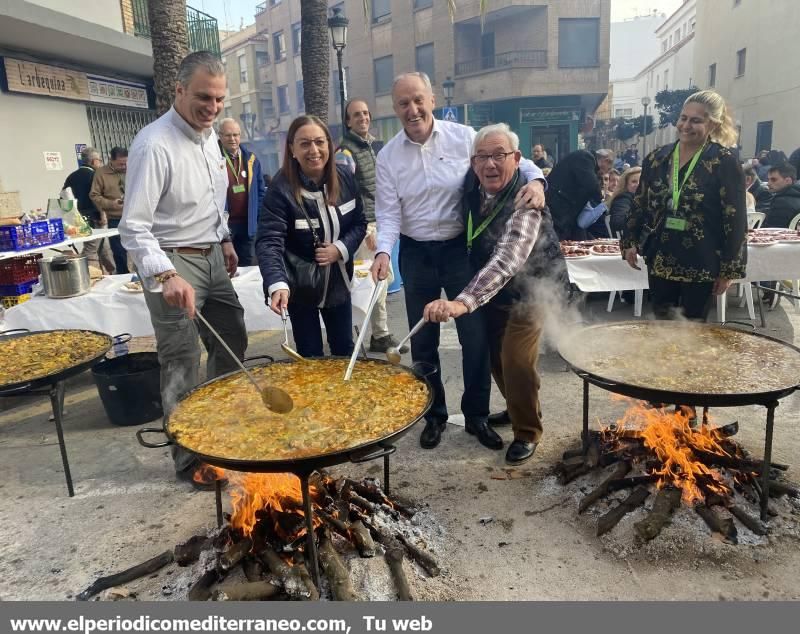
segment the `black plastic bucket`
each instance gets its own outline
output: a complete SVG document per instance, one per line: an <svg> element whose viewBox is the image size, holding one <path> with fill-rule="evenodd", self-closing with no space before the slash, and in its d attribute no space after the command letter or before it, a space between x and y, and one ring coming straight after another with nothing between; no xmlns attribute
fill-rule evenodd
<svg viewBox="0 0 800 634"><path fill-rule="evenodd" d="M139 352L104 360L92 368L92 374L106 412L111 423L122 426L137 425L152 421L163 416L163 411L160 390L160 366L156 352Z"/></svg>

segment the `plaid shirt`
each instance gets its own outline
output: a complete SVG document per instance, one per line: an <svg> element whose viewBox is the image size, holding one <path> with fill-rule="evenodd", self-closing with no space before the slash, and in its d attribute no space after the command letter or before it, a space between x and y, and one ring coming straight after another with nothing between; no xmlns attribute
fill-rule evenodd
<svg viewBox="0 0 800 634"><path fill-rule="evenodd" d="M454 300L462 302L470 312L489 302L523 267L533 249L538 236L542 216L540 211L535 209L517 209L507 221L503 232L495 245L491 258L481 270L477 272L465 289Z"/></svg>

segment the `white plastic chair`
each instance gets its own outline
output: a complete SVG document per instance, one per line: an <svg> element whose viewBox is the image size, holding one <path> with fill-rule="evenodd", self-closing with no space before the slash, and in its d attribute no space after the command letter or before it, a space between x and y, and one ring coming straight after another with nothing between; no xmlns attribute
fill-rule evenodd
<svg viewBox="0 0 800 634"><path fill-rule="evenodd" d="M747 212L747 221L748 229L756 229L760 227L764 220L766 216L766 214L762 212Z"/></svg>

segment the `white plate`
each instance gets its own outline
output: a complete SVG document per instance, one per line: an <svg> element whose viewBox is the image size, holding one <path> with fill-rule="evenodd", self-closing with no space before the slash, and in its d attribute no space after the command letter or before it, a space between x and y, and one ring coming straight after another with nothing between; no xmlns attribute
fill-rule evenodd
<svg viewBox="0 0 800 634"><path fill-rule="evenodd" d="M779 243L779 241L775 240L777 241L765 242L752 242L748 241L748 246L759 247L766 247L774 245Z"/></svg>
<svg viewBox="0 0 800 634"><path fill-rule="evenodd" d="M124 284L118 289L124 292L137 294L139 293L143 293L143 289L141 288L130 288L126 286Z"/></svg>
<svg viewBox="0 0 800 634"><path fill-rule="evenodd" d="M589 258L591 257L591 253L587 255L566 255L564 256L566 260L580 260L584 259Z"/></svg>
<svg viewBox="0 0 800 634"><path fill-rule="evenodd" d="M794 244L800 243L800 237L796 238L782 238L778 240L779 243L783 243Z"/></svg>
<svg viewBox="0 0 800 634"><path fill-rule="evenodd" d="M623 257L620 251L608 253L609 252L601 252L595 249L595 247L591 247L590 250L593 255L602 256L610 256L619 258Z"/></svg>

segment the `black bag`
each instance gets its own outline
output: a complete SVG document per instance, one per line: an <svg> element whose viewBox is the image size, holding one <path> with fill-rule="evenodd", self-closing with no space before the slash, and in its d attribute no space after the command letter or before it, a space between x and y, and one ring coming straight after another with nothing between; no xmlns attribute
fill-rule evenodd
<svg viewBox="0 0 800 634"><path fill-rule="evenodd" d="M322 300L325 290L325 270L314 261L309 261L285 249L284 254L284 262L290 290L290 301L308 305L318 305ZM301 202L300 208L307 221L313 237L313 242L315 250L319 246L320 242L311 220Z"/></svg>

